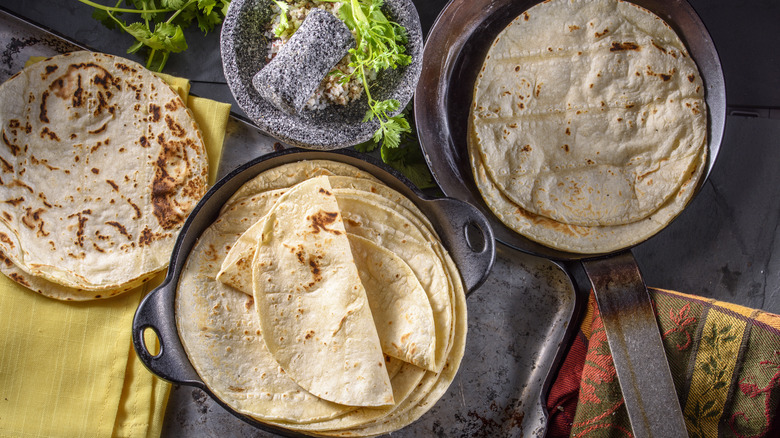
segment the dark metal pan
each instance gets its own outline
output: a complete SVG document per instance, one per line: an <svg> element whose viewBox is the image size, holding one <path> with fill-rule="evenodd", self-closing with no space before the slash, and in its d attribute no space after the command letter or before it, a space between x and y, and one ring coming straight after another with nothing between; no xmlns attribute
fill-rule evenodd
<svg viewBox="0 0 780 438"><path fill-rule="evenodd" d="M676 395L645 285L629 246L611 254L585 255L565 252L536 243L514 232L497 219L483 201L474 183L467 151L467 121L475 80L492 41L515 18L540 0L451 0L439 16L428 36L424 50L424 64L415 99L415 119L426 158L436 180L446 195L472 203L488 216L497 240L511 248L553 260L571 276L583 269L593 287L604 322L630 419L636 436L684 436L686 432L679 404L672 408ZM682 39L699 68L705 87L705 97L708 108L708 161L702 184L711 171L723 137L726 111L725 85L719 57L708 31L692 7L684 0L631 0L664 19Z"/></svg>
<svg viewBox="0 0 780 438"><path fill-rule="evenodd" d="M370 173L414 202L429 219L458 268L467 293L479 287L486 279L495 259L494 237L487 219L478 209L460 200L449 198L431 198L422 194L403 176L368 156L349 151L331 152L290 149L262 156L237 168L215 184L195 207L181 230L172 253L167 275L163 283L143 299L135 314L132 330L133 344L140 359L151 372L170 382L200 388L235 416L263 430L287 436L305 436L285 429L276 428L238 413L216 397L208 388L192 366L180 340L175 317L176 291L182 269L191 250L202 233L217 217L222 206L239 187L263 171L288 163L303 160L326 159L350 164ZM156 355L149 351L144 340L144 332L150 328L160 341L160 350Z"/></svg>

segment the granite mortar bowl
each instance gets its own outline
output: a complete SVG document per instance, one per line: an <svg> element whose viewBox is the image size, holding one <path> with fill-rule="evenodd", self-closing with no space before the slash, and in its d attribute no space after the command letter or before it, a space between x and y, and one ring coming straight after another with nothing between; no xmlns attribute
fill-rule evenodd
<svg viewBox="0 0 780 438"><path fill-rule="evenodd" d="M319 110L305 110L298 114L289 114L277 108L262 98L252 85L253 76L265 66L269 39L264 36L266 25L273 19L272 0L232 0L222 27L220 45L224 74L229 87L239 106L249 118L261 129L284 143L307 149L330 150L353 146L368 141L379 126L379 121L363 122L368 106L365 93L357 100L345 106L331 105ZM400 108L404 108L412 98L421 72L423 40L419 15L411 0L385 0L383 10L390 20L394 21L406 29L408 36L406 51L413 61L407 66L381 71L371 83L371 95L375 100L396 99L401 103Z"/></svg>
<svg viewBox="0 0 780 438"><path fill-rule="evenodd" d="M428 218L459 271L467 295L477 289L487 279L495 259L495 242L492 230L485 216L471 204L451 198L430 198L416 189L411 182L397 172L371 157L350 150L338 151L319 151L288 149L257 158L237 168L216 183L204 196L191 213L180 232L173 250L165 280L142 300L136 311L132 326L133 344L140 360L152 373L169 382L199 388L234 416L258 429L289 437L302 437L307 435L267 424L242 414L215 396L194 368L182 344L176 319L176 303L179 280L189 254L202 234L217 218L223 204L245 183L264 171L285 164L305 160L325 159L349 164L371 174L412 201ZM159 351L148 347L145 338L148 329L154 333L159 341Z"/></svg>

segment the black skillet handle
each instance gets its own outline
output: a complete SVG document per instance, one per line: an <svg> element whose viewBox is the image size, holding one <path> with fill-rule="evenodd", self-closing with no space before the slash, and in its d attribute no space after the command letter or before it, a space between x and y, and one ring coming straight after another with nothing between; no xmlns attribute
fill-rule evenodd
<svg viewBox="0 0 780 438"><path fill-rule="evenodd" d="M174 308L175 287L176 283L169 278L159 287L147 295L142 301L135 314L132 327L132 337L134 347L141 362L154 374L170 382L194 386L203 388L204 384L190 363L179 338L177 329L175 325ZM159 340L160 345L157 353L149 351L143 336L147 329L153 330Z"/></svg>
<svg viewBox="0 0 780 438"><path fill-rule="evenodd" d="M602 319L631 424L635 437L687 437L686 427L664 349L651 300L635 259L629 250L606 258L583 260L582 265L591 282Z"/></svg>
<svg viewBox="0 0 780 438"><path fill-rule="evenodd" d="M465 202L452 198L440 198L427 201L429 207L428 212L437 229L438 234L453 260L458 267L466 289L467 294L477 289L487 278L495 260L495 241L492 229L486 217L475 207Z"/></svg>

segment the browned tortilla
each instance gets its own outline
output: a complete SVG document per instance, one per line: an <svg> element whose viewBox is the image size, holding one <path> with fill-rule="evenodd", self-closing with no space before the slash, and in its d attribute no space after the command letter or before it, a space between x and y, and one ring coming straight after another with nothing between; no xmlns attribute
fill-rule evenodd
<svg viewBox="0 0 780 438"><path fill-rule="evenodd" d="M98 53L77 52L45 60L29 66L0 86L0 135L0 250L15 268L3 268L7 273L14 269L22 271L17 277L34 277L70 288L97 291L123 289L139 283L166 266L176 236L188 214L206 190L208 166L204 143L197 125L181 98L162 80L138 64L122 58Z"/></svg>

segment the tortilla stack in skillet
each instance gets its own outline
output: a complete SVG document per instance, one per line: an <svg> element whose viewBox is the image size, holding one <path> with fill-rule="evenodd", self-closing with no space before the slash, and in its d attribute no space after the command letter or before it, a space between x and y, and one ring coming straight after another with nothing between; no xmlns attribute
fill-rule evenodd
<svg viewBox="0 0 780 438"><path fill-rule="evenodd" d="M691 197L706 165L707 118L703 83L696 66L679 37L661 18L634 4L619 0L553 0L535 5L518 17L494 40L476 82L469 123L469 148L475 179L485 202L505 224L527 237L556 248L583 253L605 252L640 242L661 229L679 213Z"/></svg>
<svg viewBox="0 0 780 438"><path fill-rule="evenodd" d="M315 160L285 165L265 172L242 187L224 206L217 221L201 238L187 261L177 293L177 321L188 356L211 390L221 399L241 412L272 424L303 431L355 435L348 428L367 427L382 428L388 422L396 428L419 417L443 394L454 376L463 353L465 338L465 305L459 274L432 232L432 226L408 199L350 166L332 162ZM410 295L419 290L416 285L422 286L434 317L434 328L415 338L423 339L435 330L434 372L387 355L395 405L379 408L353 408L324 401L303 390L285 373L281 374L291 386L286 390L268 385L269 376L279 383L281 367L274 361L264 368L254 356L259 348L273 360L273 356L264 346L264 331L258 327L260 322L250 309L258 304L249 298L247 272L254 255L251 227L257 229L277 202L283 202L288 188L317 175L327 175L344 220L344 225L353 253L364 259L356 263L364 286L383 276L382 270L392 270L391 277L414 275L398 283L413 286L406 289ZM410 302L419 301L419 298L398 297L405 309L394 309L391 301L372 302L371 309L380 337L393 336L380 328L381 313L395 324ZM402 347L389 354L383 342L384 355L394 354L410 361L418 360ZM388 289L397 293L406 288L388 284ZM295 407L279 408L285 401L296 402ZM248 349L242 349L249 338L253 339ZM233 375L230 370L241 370L240 375ZM416 403L426 401L424 410ZM232 358L224 356L228 348ZM370 266L379 259L380 265Z"/></svg>

